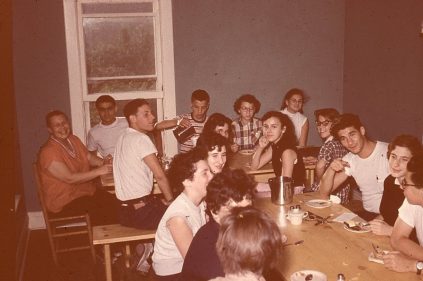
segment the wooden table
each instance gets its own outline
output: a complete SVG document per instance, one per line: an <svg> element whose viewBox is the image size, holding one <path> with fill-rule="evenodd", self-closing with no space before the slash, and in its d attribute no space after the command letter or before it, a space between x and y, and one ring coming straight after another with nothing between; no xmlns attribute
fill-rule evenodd
<svg viewBox="0 0 423 281"><path fill-rule="evenodd" d="M326 274L329 280L336 280L338 273L344 273L346 280L363 281L374 280L405 281L422 280L414 273L397 273L386 269L383 265L368 261L368 256L372 249L372 242L387 250L391 250L388 236L377 236L371 233L353 233L344 229L343 224L335 222L315 226L315 221L305 221L299 226L290 225L285 216L290 205L300 204L302 209L309 211L325 218L332 213L334 218L343 213L352 212L341 205L334 204L328 208L320 209L308 207L304 202L318 197L313 193L295 195L293 203L286 206L280 206L273 204L269 198L261 198L256 200L254 205L272 216L281 228L281 232L287 236L290 243L300 240L304 240L303 244L295 246L289 246L285 248L277 268L288 281L294 272L307 269L320 271Z"/></svg>

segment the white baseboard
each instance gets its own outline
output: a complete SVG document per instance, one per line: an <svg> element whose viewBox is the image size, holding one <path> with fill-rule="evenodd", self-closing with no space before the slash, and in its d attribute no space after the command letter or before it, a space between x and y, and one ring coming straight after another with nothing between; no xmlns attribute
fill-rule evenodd
<svg viewBox="0 0 423 281"><path fill-rule="evenodd" d="M45 221L43 216L42 211L37 211L35 212L28 212L28 226L29 230L45 229L46 228Z"/></svg>

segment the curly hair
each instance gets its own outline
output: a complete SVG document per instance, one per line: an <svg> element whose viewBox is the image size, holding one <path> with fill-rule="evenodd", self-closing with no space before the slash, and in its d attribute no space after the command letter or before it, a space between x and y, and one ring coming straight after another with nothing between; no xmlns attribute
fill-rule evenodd
<svg viewBox="0 0 423 281"><path fill-rule="evenodd" d="M280 231L277 225L267 214L252 207L236 207L231 210L231 213L223 218L221 223L218 240L216 245L218 256L222 264L225 274L237 274L251 271L260 276L264 270L274 267L281 253L282 245L282 240Z"/></svg>
<svg viewBox="0 0 423 281"><path fill-rule="evenodd" d="M340 115L340 116L337 121L333 124L330 130L331 131L331 135L338 139L338 132L349 127L353 127L357 130L359 130L363 126L358 116L354 114L348 113L347 113Z"/></svg>
<svg viewBox="0 0 423 281"><path fill-rule="evenodd" d="M282 136L282 140L291 146L296 146L297 142L294 126L292 122L288 116L278 111L270 111L266 113L265 113L261 119L263 123L264 122L272 117L274 117L278 119L281 123L281 127L286 127L284 134Z"/></svg>
<svg viewBox="0 0 423 281"><path fill-rule="evenodd" d="M393 140L388 146L388 156L389 158L391 153L395 148L397 146L404 147L408 149L410 152L412 156L422 151L422 145L419 140L415 137L410 135L403 134L396 137Z"/></svg>
<svg viewBox="0 0 423 281"><path fill-rule="evenodd" d="M195 148L187 153L181 153L176 155L173 159L167 172L168 179L173 190L176 190L178 194L184 190L184 186L183 184L184 180L188 179L189 180L193 180L193 176L197 169L196 163L202 160L206 160L203 152Z"/></svg>
<svg viewBox="0 0 423 281"><path fill-rule="evenodd" d="M241 202L244 198L253 200L254 189L257 184L254 180L241 169L237 169L233 170L227 169L218 174L211 180L207 186L207 194L205 200L207 204L207 210L209 214L217 214L221 207L226 205L230 199L236 202Z"/></svg>
<svg viewBox="0 0 423 281"><path fill-rule="evenodd" d="M290 89L285 95L282 102L281 107L280 109L282 110L287 107L286 102L290 99L295 95L299 95L301 96L303 100L303 104L307 103L309 99L309 97L305 94L303 90L296 88L292 88L294 89ZM300 113L303 113L303 109L301 107Z"/></svg>
<svg viewBox="0 0 423 281"><path fill-rule="evenodd" d="M229 138L231 138L231 126L232 120L220 113L212 113L214 114L210 115L205 124L203 128L202 134L208 134L214 132L217 126L223 126L227 123L229 130Z"/></svg>
<svg viewBox="0 0 423 281"><path fill-rule="evenodd" d="M206 158L207 158L208 152L212 151L218 147L218 151L220 151L222 147L225 147L227 152L230 151L229 148L229 140L221 135L215 132L211 132L209 133L202 133L198 139L196 144L196 148L202 152L205 157Z"/></svg>
<svg viewBox="0 0 423 281"><path fill-rule="evenodd" d="M260 101L253 95L249 94L247 94L240 96L234 103L233 108L236 113L239 114L238 110L239 111L240 110L242 102L245 102L253 104L255 110L254 113L255 113L259 112L261 105Z"/></svg>

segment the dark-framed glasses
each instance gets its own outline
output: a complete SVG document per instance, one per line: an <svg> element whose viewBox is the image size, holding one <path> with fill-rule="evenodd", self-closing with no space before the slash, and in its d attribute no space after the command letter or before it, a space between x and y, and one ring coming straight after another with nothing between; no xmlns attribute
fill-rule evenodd
<svg viewBox="0 0 423 281"><path fill-rule="evenodd" d="M316 120L315 122L317 127L321 126L325 126L325 127L329 125L329 124L333 122L329 120L326 120L321 122Z"/></svg>
<svg viewBox="0 0 423 281"><path fill-rule="evenodd" d="M415 187L418 188L423 188L423 186L421 185L414 184L408 183L407 182L404 178L401 182L401 187L403 188L409 186Z"/></svg>

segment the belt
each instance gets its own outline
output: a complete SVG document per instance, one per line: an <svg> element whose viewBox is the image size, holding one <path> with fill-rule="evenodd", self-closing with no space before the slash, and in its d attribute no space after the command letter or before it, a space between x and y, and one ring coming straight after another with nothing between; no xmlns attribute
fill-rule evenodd
<svg viewBox="0 0 423 281"><path fill-rule="evenodd" d="M146 203L152 199L154 195L150 194L139 198L123 201L119 201L121 202L121 206L131 206L138 203Z"/></svg>

